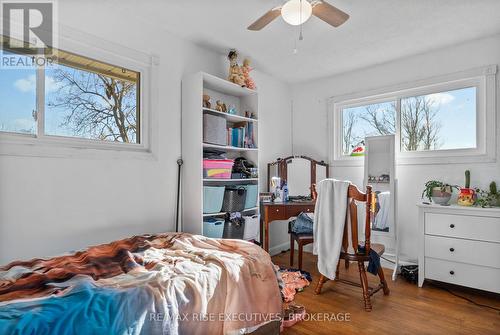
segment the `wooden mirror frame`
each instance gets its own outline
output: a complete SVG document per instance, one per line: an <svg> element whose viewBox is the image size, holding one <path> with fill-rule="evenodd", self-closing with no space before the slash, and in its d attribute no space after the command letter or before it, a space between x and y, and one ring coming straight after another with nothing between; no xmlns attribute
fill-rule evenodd
<svg viewBox="0 0 500 335"><path fill-rule="evenodd" d="M275 161L267 164L267 192L270 192L271 169L274 165L278 167L278 175L282 180L287 181L288 175L288 164L295 158L299 158L304 159L310 161L310 190L316 183L316 173L318 165L326 167L326 178L330 177L329 165L323 161L317 161L307 156L298 155L296 156L290 156L283 158L279 158ZM310 195L312 196L312 192Z"/></svg>

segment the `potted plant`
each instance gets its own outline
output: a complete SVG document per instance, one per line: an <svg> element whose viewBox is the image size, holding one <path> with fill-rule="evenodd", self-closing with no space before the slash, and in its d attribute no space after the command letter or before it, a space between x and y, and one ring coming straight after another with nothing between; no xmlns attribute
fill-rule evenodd
<svg viewBox="0 0 500 335"><path fill-rule="evenodd" d="M475 200L476 196L474 189L470 188L470 170L466 170L465 173L465 186L464 188L460 188L460 192L459 194L457 203L462 206L470 206L474 205Z"/></svg>
<svg viewBox="0 0 500 335"><path fill-rule="evenodd" d="M495 181L490 182L490 186L491 206L499 206L500 208L500 194L497 189L497 186Z"/></svg>
<svg viewBox="0 0 500 335"><path fill-rule="evenodd" d="M438 181L434 180L430 180L425 183L425 187L422 193L421 197L424 198L424 196L431 201L431 200L436 204L443 205L447 205L452 195L452 188L460 189L456 186L452 185Z"/></svg>

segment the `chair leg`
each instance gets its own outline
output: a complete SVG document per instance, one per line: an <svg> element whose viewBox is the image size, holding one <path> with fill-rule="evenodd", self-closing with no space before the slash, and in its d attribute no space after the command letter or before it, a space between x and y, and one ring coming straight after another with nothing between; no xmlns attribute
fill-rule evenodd
<svg viewBox="0 0 500 335"><path fill-rule="evenodd" d="M345 260L345 269L349 269L349 265L350 263L346 258Z"/></svg>
<svg viewBox="0 0 500 335"><path fill-rule="evenodd" d="M294 263L294 249L295 245L294 241L293 236L294 235L290 234L290 266L292 267Z"/></svg>
<svg viewBox="0 0 500 335"><path fill-rule="evenodd" d="M369 311L368 312L372 310L372 306L371 304L367 278L365 270L364 263L362 262L358 262L358 266L360 277L363 293L364 303L365 307L365 311Z"/></svg>
<svg viewBox="0 0 500 335"><path fill-rule="evenodd" d="M383 289L384 295L389 295L390 291L387 284L382 267L379 267L378 271L378 275L380 279L380 283L384 286L382 287Z"/></svg>
<svg viewBox="0 0 500 335"><path fill-rule="evenodd" d="M322 275L321 275L315 290L315 294L319 295L321 292L323 285L327 280L328 282L328 278Z"/></svg>
<svg viewBox="0 0 500 335"><path fill-rule="evenodd" d="M303 248L303 244L300 242L298 242L298 264L299 270L302 270L302 264Z"/></svg>
<svg viewBox="0 0 500 335"><path fill-rule="evenodd" d="M339 271L340 259L339 262L337 264L335 275L335 279L338 280L339 278Z"/></svg>

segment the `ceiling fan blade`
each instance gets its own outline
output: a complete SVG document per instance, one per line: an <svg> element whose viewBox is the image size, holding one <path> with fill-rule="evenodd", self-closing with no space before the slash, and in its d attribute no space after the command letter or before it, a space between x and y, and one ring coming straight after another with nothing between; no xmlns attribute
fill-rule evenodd
<svg viewBox="0 0 500 335"><path fill-rule="evenodd" d="M272 9L265 14L253 23L247 28L248 30L257 31L261 30L279 16L281 15L281 9L282 8L278 7Z"/></svg>
<svg viewBox="0 0 500 335"><path fill-rule="evenodd" d="M329 24L335 27L337 27L344 23L349 18L348 14L333 6L323 1L318 1L313 5L313 9L312 14Z"/></svg>

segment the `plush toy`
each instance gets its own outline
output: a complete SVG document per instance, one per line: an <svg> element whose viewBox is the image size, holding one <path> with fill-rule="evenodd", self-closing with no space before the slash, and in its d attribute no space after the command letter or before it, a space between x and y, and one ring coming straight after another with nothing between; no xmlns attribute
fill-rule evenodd
<svg viewBox="0 0 500 335"><path fill-rule="evenodd" d="M226 113L227 111L227 109L226 104L219 100L217 100L216 103L215 111L216 109L217 111Z"/></svg>
<svg viewBox="0 0 500 335"><path fill-rule="evenodd" d="M245 86L248 88L253 90L257 88L256 87L254 80L250 77L250 73L253 69L250 66L250 61L247 57L243 62L242 70L245 81Z"/></svg>
<svg viewBox="0 0 500 335"><path fill-rule="evenodd" d="M206 108L210 109L211 108L211 104L210 100L212 98L208 95L204 94L203 97L203 107Z"/></svg>
<svg viewBox="0 0 500 335"><path fill-rule="evenodd" d="M240 86L244 87L245 85L245 80L242 69L238 64L237 61L238 55L236 50L231 50L228 55L228 58L230 62L228 81L232 82Z"/></svg>

